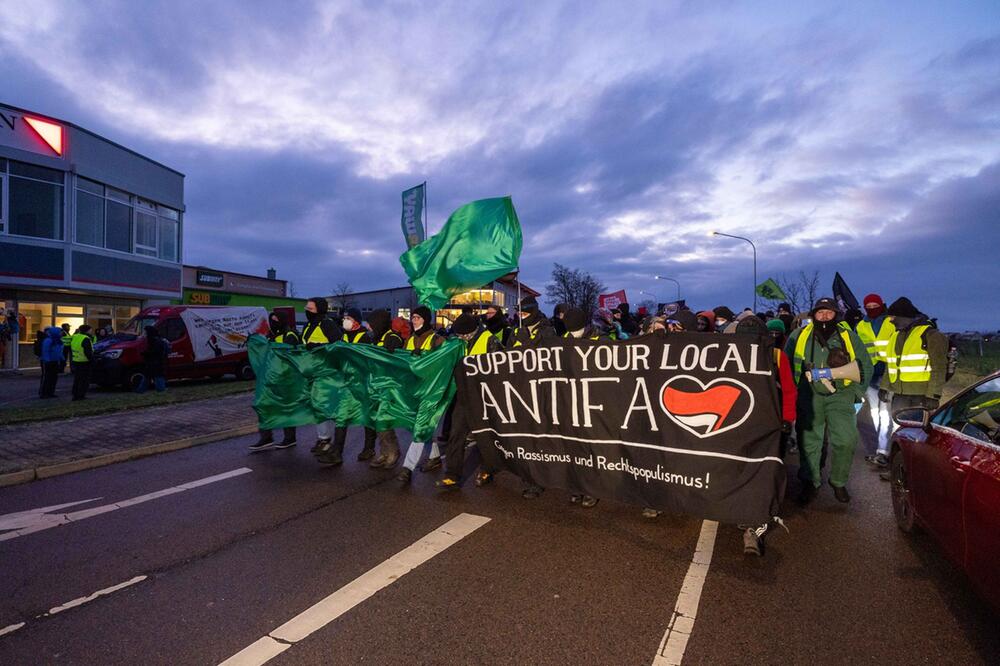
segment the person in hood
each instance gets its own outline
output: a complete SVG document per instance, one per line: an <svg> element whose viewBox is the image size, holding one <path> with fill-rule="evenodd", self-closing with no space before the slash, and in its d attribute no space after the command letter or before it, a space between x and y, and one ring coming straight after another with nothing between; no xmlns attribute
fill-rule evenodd
<svg viewBox="0 0 1000 666"><path fill-rule="evenodd" d="M509 344L512 332L502 308L496 305L491 305L487 307L483 317L483 322L485 326L501 343L506 348ZM558 318L559 325L562 325L562 319Z"/></svg>
<svg viewBox="0 0 1000 666"><path fill-rule="evenodd" d="M613 316L621 329L629 338L639 334L640 328L638 324L630 313L630 305L626 302L622 302L612 312Z"/></svg>
<svg viewBox="0 0 1000 666"><path fill-rule="evenodd" d="M854 331L837 322L837 304L832 298L824 297L817 301L810 313L812 323L795 331L789 336L785 349L792 362L792 369L798 392L796 429L800 456L799 477L803 485L799 501L804 506L812 501L821 485L821 470L823 459L824 434L828 433L831 456L829 481L838 502L850 502L850 495L847 488L853 457L859 438L854 404L861 401L873 371L872 365L863 343ZM847 363L856 363L860 381L831 378L834 356L839 356Z"/></svg>
<svg viewBox="0 0 1000 666"><path fill-rule="evenodd" d="M597 340L611 340L608 336L602 332L589 321L584 311L578 308L569 308L566 312L564 318L565 326L567 330L563 337L570 338Z"/></svg>
<svg viewBox="0 0 1000 666"><path fill-rule="evenodd" d="M697 331L700 332L712 333L715 329L715 313L711 309L697 313Z"/></svg>
<svg viewBox="0 0 1000 666"><path fill-rule="evenodd" d="M948 338L938 330L931 319L917 309L907 297L900 297L888 307L887 314L894 328L886 346L886 370L880 382L880 399L889 405L889 413L895 413L900 409L924 408L934 412L939 406L947 371L949 344ZM876 456L875 464L882 466L889 465L884 450L881 457ZM896 428L893 423L889 434Z"/></svg>
<svg viewBox="0 0 1000 666"><path fill-rule="evenodd" d="M592 329L600 336L605 337L613 341L628 339L629 335L625 332L620 323L615 317L614 311L604 308L599 308L594 311L591 323Z"/></svg>
<svg viewBox="0 0 1000 666"><path fill-rule="evenodd" d="M166 390L165 369L170 350L170 345L168 341L160 336L158 329L154 326L146 326L144 330L145 334L145 348L142 354L144 361L144 372L135 391L140 394L145 392L148 386L152 384L158 393Z"/></svg>
<svg viewBox="0 0 1000 666"><path fill-rule="evenodd" d="M274 311L269 314L268 321L269 326L268 339L272 344L284 344L292 346L300 344L300 339L294 328L289 326L285 313L280 311ZM275 444L273 437L273 431L259 428L259 434L258 441L249 447L250 452L257 452L273 448L282 449L296 446L296 428L292 426L283 428L283 437L280 443Z"/></svg>
<svg viewBox="0 0 1000 666"><path fill-rule="evenodd" d="M696 315L691 310L683 309L677 312L667 321L668 325L668 330L672 332L698 332L698 320Z"/></svg>
<svg viewBox="0 0 1000 666"><path fill-rule="evenodd" d="M566 330L564 322L564 318L565 312L569 309L570 305L567 303L560 303L555 306L553 317L550 320L557 336L561 337L565 334Z"/></svg>
<svg viewBox="0 0 1000 666"><path fill-rule="evenodd" d="M735 316L732 310L726 306L722 305L713 309L715 316L715 323L714 330L718 332L724 332L725 327L735 320Z"/></svg>
<svg viewBox="0 0 1000 666"><path fill-rule="evenodd" d="M343 337L343 328L328 316L329 301L322 297L313 297L308 300L305 307L307 322L300 339L307 350L312 350L336 342ZM338 451L334 449L331 440L335 433L335 424L331 419L318 423L316 427L317 439L311 450L313 454L326 453L327 464L336 466L342 463L342 448Z"/></svg>
<svg viewBox="0 0 1000 666"><path fill-rule="evenodd" d="M865 457L866 462L884 467L888 461L889 436L892 429L892 421L888 403L879 399L880 382L885 373L886 365L886 349L889 338L896 329L886 315L886 308L882 297L875 293L870 293L862 300L866 316L855 326L855 331L864 344L873 364L873 375L866 390L864 402L876 433L876 447L875 452Z"/></svg>
<svg viewBox="0 0 1000 666"><path fill-rule="evenodd" d="M65 362L64 357L63 332L62 328L53 326L45 329L44 334L40 347L40 361L42 369L39 391L39 398L56 398L55 392L58 376Z"/></svg>
<svg viewBox="0 0 1000 666"><path fill-rule="evenodd" d="M404 347L404 341L392 328L392 318L388 311L383 309L374 310L369 316L368 320L375 345L382 348L391 353ZM394 429L389 429L376 434L380 443L380 448L378 456L374 457L369 464L370 468L392 469L399 460L400 452L397 435Z"/></svg>
<svg viewBox="0 0 1000 666"><path fill-rule="evenodd" d="M432 317L429 308L422 305L413 310L411 316L412 334L404 346L405 350L417 355L436 349L444 342L444 338L435 332L432 326ZM427 442L413 440L407 450L402 467L397 479L402 486L411 484L412 472L417 468ZM441 467L441 455L439 442L432 438L427 460L418 467L421 472L430 472ZM452 400L444 417L446 432L450 432L451 414L456 401Z"/></svg>
<svg viewBox="0 0 1000 666"><path fill-rule="evenodd" d="M541 314L536 298L528 295L521 300L519 313L520 321L513 333L513 347L517 347L534 342L535 340L556 337L555 330L549 320Z"/></svg>
<svg viewBox="0 0 1000 666"><path fill-rule="evenodd" d="M471 414L466 413L463 403L460 401L455 403L445 458L445 476L434 485L441 490L455 490L461 486L461 474L464 466L465 448L471 437ZM465 313L457 317L452 327L452 333L466 344L465 356L474 356L503 350L502 346L495 336L478 323L476 316ZM482 486L491 482L495 472L484 467L477 475L476 486Z"/></svg>

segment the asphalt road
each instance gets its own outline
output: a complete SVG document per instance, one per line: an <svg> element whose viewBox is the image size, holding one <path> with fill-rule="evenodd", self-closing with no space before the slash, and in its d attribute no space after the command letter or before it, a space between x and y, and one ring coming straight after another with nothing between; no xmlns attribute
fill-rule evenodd
<svg viewBox="0 0 1000 666"><path fill-rule="evenodd" d="M652 664L671 619L702 528L701 521L684 517L640 518L638 508L603 502L589 511L569 504L566 493L551 490L533 502L521 499L518 479L503 474L493 486L438 495L430 475L417 474L410 489L400 489L389 471L374 472L352 458L339 470L316 467L305 442L294 449L247 455L248 437L0 490L0 515L13 513L88 499L94 501L52 511L57 514L110 505L173 487L172 492L0 542L0 633L0 664L210 664L223 662L370 570L377 578L387 561L463 513L490 519L404 575L389 573L381 589L352 585L352 606L299 641L269 641L284 649L273 664L441 663ZM787 532L770 533L766 558L745 558L740 534L734 526L720 525L683 664L806 663L995 663L1000 651L999 619L927 539L905 537L893 526L887 485L861 461L860 451L851 485L855 500L847 507L835 503L828 488L807 511L786 501ZM128 582L127 586L62 611L54 608ZM184 489L177 486L226 473L232 476ZM354 432L348 450L356 454L361 440Z"/></svg>

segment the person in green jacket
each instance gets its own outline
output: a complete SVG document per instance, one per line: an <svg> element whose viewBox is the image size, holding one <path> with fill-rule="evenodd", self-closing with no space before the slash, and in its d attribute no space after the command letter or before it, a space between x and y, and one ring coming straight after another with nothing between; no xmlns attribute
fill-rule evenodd
<svg viewBox="0 0 1000 666"><path fill-rule="evenodd" d="M803 506L813 500L821 484L821 472L824 434L828 432L831 455L829 481L839 502L850 502L850 495L846 487L859 436L854 405L862 400L874 369L864 344L854 331L844 324L837 322L837 304L832 298L820 298L809 313L813 322L794 331L786 343L785 351L792 360L793 374L798 390L796 426L800 453L799 477L803 485L799 501ZM858 364L860 381L830 378L828 369L842 366L850 363ZM811 382L807 371L813 371Z"/></svg>

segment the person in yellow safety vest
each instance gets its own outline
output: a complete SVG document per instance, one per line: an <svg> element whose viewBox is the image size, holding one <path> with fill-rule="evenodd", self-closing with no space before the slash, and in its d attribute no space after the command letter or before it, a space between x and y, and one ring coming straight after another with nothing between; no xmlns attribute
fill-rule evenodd
<svg viewBox="0 0 1000 666"><path fill-rule="evenodd" d="M375 345L382 348L391 353L404 348L404 342L401 336L392 329L392 319L390 313L384 309L379 309L369 313L368 322L371 328L371 335ZM375 469L393 469L401 456L397 436L394 429L390 429L377 433L380 444L379 454L369 462L369 467Z"/></svg>
<svg viewBox="0 0 1000 666"><path fill-rule="evenodd" d="M64 349L63 360L59 372L61 373L65 371L66 365L69 361L71 357L71 340L72 336L71 332L71 327L69 323L64 323L61 325L62 335L62 342Z"/></svg>
<svg viewBox="0 0 1000 666"><path fill-rule="evenodd" d="M895 330L887 316L884 302L880 295L871 292L862 300L865 311L865 318L856 325L855 330L865 347L873 364L873 376L866 389L864 402L876 434L875 443L875 453L865 456L865 460L874 464L885 457L888 447L888 439L892 422L888 404L881 401L878 396L880 381L885 371L885 350L889 338Z"/></svg>
<svg viewBox="0 0 1000 666"><path fill-rule="evenodd" d="M828 432L831 455L829 483L838 502L850 502L850 495L846 486L859 436L854 404L861 400L872 373L872 364L862 342L855 332L836 321L838 304L831 298L820 298L809 313L813 323L792 332L787 341L785 350L792 360L793 375L798 387L796 418L800 458L799 477L803 485L798 503L805 505L812 501L821 485L821 471L824 434ZM860 382L830 377L832 368L857 362ZM811 370L811 382L806 373Z"/></svg>
<svg viewBox="0 0 1000 666"><path fill-rule="evenodd" d="M371 336L363 324L362 316L358 308L350 307L345 310L341 322L342 333L340 337L340 341L351 344L372 344ZM339 466L343 461L343 453L348 432L348 427L337 425L334 430L332 443L328 440L318 447L315 452L317 461L324 466ZM364 427L364 446L357 457L358 462L372 459L375 455L376 434L373 428Z"/></svg>
<svg viewBox="0 0 1000 666"><path fill-rule="evenodd" d="M470 416L463 411L460 403L456 403L452 419L452 423L445 455L446 468L444 477L435 484L437 488L444 490L454 490L461 486L460 478L464 463L464 451L470 435ZM466 356L473 356L493 352L503 351L500 341L490 332L478 324L476 317L468 313L464 313L457 318L452 326L452 333L466 343ZM482 486L492 480L493 472L483 470L477 478L477 485ZM486 476L481 482L479 476Z"/></svg>
<svg viewBox="0 0 1000 666"><path fill-rule="evenodd" d="M430 310L424 306L419 306L412 311L411 318L413 332L404 345L404 349L416 355L431 351L439 347L445 340L436 333L432 326L432 319ZM423 453L426 442L412 441L404 458L402 469L397 478L400 484L404 486L409 485L412 479L412 471L418 468L418 463ZM438 442L432 438L430 444L430 451L427 459L419 468L421 472L428 472L441 468L441 455ZM453 409L454 401L449 407L449 413ZM446 419L450 420L450 416L446 415Z"/></svg>
<svg viewBox="0 0 1000 666"><path fill-rule="evenodd" d="M279 311L272 311L268 319L269 329L268 340L275 344L296 345L300 344L300 339L294 328L294 322L290 326L284 313ZM272 430L260 429L258 441L249 447L250 452L257 452L273 448L282 449L291 447L296 444L296 428L292 426L283 428L283 437L280 443L274 443Z"/></svg>
<svg viewBox="0 0 1000 666"><path fill-rule="evenodd" d="M84 400L90 384L91 371L93 356L93 340L91 336L91 327L85 324L80 326L70 339L71 369L73 374L72 401Z"/></svg>
<svg viewBox="0 0 1000 666"><path fill-rule="evenodd" d="M887 313L894 328L886 347L886 371L881 379L879 395L881 401L889 405L890 413L909 408L922 407L934 411L939 405L946 375L949 343L947 337L937 330L936 326L905 297L900 297L889 306ZM888 456L884 455L874 463L883 467L888 465ZM897 427L892 423L891 430Z"/></svg>
<svg viewBox="0 0 1000 666"><path fill-rule="evenodd" d="M300 339L301 343L309 350L337 342L342 338L343 332L341 326L328 317L329 303L324 297L313 297L308 300L305 307L305 313L307 322ZM316 429L317 439L310 452L317 454L321 451L331 451L332 447L331 440L335 431L335 426L332 420L326 420L317 424ZM339 465L341 460L330 464Z"/></svg>
<svg viewBox="0 0 1000 666"><path fill-rule="evenodd" d="M512 344L511 339L514 330L510 327L502 308L494 305L489 305L482 317L485 326L500 342L505 348Z"/></svg>
<svg viewBox="0 0 1000 666"><path fill-rule="evenodd" d="M520 321L513 333L513 347L518 347L538 340L556 336L555 330L548 318L544 317L540 311L537 301L534 296L528 296L521 299L519 314Z"/></svg>

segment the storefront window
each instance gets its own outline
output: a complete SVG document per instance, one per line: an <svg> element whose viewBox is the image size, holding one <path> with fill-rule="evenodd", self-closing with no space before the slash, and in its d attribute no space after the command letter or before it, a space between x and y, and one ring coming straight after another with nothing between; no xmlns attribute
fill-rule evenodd
<svg viewBox="0 0 1000 666"><path fill-rule="evenodd" d="M39 361L33 350L33 344L38 332L53 325L53 305L49 303L41 303L19 302L18 307L19 322L23 322L20 328L18 337L19 355L18 366L22 368L39 367Z"/></svg>
<svg viewBox="0 0 1000 666"><path fill-rule="evenodd" d="M9 204L8 219L8 230L11 234L59 240L63 239L63 174L59 171L11 161L9 165L9 173L7 185Z"/></svg>
<svg viewBox="0 0 1000 666"><path fill-rule="evenodd" d="M75 332L78 327L84 324L84 306L56 305L55 325L60 327L68 323L71 333Z"/></svg>
<svg viewBox="0 0 1000 666"><path fill-rule="evenodd" d="M15 367L15 359L19 336L20 324L19 319L13 309L12 303L0 300L0 369L9 369Z"/></svg>
<svg viewBox="0 0 1000 666"><path fill-rule="evenodd" d="M90 305L86 309L86 323L91 326L94 330L114 325L114 306Z"/></svg>
<svg viewBox="0 0 1000 666"><path fill-rule="evenodd" d="M114 331L122 331L130 320L139 313L139 308L135 306L119 306L115 306L115 320Z"/></svg>

